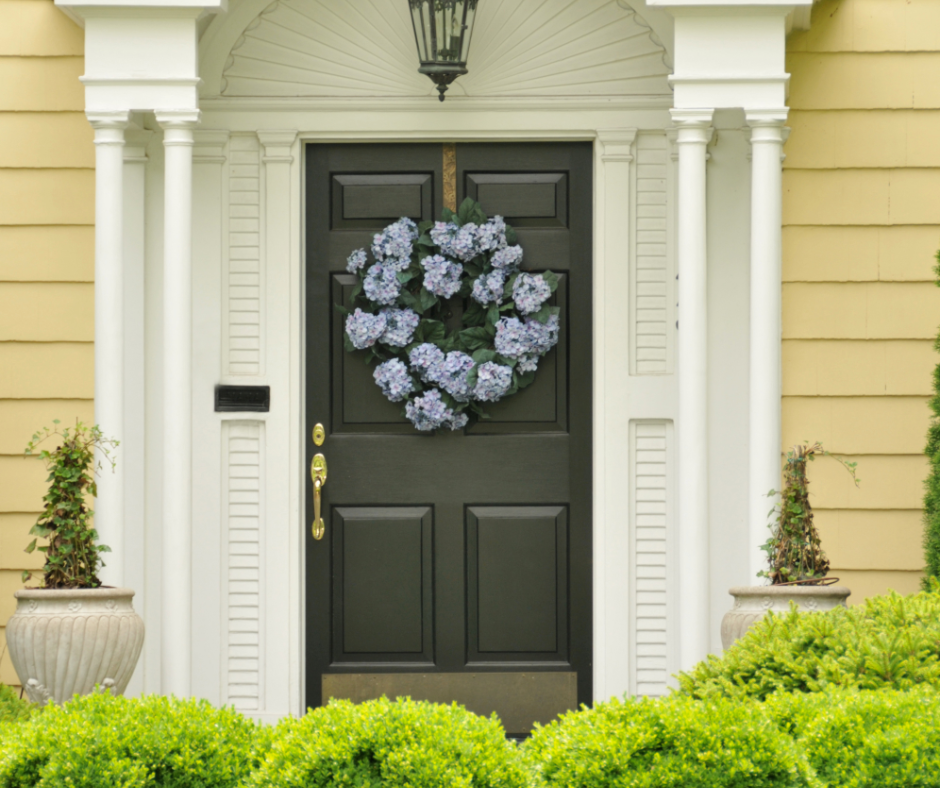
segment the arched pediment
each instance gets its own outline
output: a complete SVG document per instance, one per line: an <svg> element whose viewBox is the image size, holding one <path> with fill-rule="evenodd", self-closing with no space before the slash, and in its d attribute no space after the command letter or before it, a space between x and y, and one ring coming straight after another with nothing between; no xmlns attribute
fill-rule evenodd
<svg viewBox="0 0 940 788"><path fill-rule="evenodd" d="M277 0L261 7L253 0L245 0L218 23L229 30L210 30L203 44L216 49L228 47L223 60L212 69L212 57L203 52L203 74L207 79L205 95L233 97L415 97L435 94L433 83L417 71L417 54L407 3L400 0ZM648 25L628 4L615 0L486 0L480 3L466 76L456 82L448 96L496 97L615 96L663 96L670 92L664 47Z"/></svg>

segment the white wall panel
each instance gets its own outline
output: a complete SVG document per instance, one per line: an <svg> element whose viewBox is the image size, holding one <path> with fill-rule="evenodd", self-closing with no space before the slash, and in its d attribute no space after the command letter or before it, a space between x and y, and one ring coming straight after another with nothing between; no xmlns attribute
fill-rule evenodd
<svg viewBox="0 0 940 788"><path fill-rule="evenodd" d="M674 670L673 605L672 588L676 581L673 554L672 524L674 516L671 495L672 430L670 421L636 421L631 424L630 438L631 450L631 552L634 571L631 586L631 623L632 637L630 661L633 665L633 691L638 695L663 695L667 690L669 677Z"/></svg>
<svg viewBox="0 0 940 788"><path fill-rule="evenodd" d="M261 603L263 579L261 542L263 502L262 476L264 441L264 423L251 421L227 421L223 427L223 444L225 469L223 487L225 518L226 591L224 598L225 637L224 642L224 701L245 712L256 711L261 708L263 694L262 681L262 628Z"/></svg>
<svg viewBox="0 0 940 788"><path fill-rule="evenodd" d="M261 343L263 293L262 288L260 144L256 135L234 135L230 141L228 192L228 264L225 283L228 299L228 305L224 335L224 374L235 376L263 374Z"/></svg>
<svg viewBox="0 0 940 788"><path fill-rule="evenodd" d="M636 375L669 374L672 370L672 333L668 329L673 298L673 279L670 275L667 192L669 151L665 133L639 134L636 141L635 190L634 208L635 212L634 252L631 269L631 300L634 318L631 361L631 372Z"/></svg>

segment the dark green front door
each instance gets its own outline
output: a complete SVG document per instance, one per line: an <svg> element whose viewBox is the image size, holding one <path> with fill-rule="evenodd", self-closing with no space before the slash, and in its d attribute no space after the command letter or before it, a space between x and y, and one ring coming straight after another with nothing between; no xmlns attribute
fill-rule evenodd
<svg viewBox="0 0 940 788"><path fill-rule="evenodd" d="M309 473L306 477L306 701L316 707L331 697L365 698L386 695L461 702L477 712L498 712L512 733L525 733L532 723L591 700L592 676L592 342L592 146L588 143L457 144L456 201L473 196L488 215L501 214L516 228L525 253L523 269L558 272L562 330L558 346L541 363L534 385L489 409L493 419L459 432L419 433L401 417L401 406L385 400L361 355L344 352L342 317L332 306L345 301L355 280L344 269L350 251L370 244L373 234L404 215L417 221L440 218L445 177L442 145L308 145L306 153L306 463L319 450L329 462L323 501L326 536L319 542L310 537L313 491ZM318 422L325 427L325 442L315 450L310 434Z"/></svg>

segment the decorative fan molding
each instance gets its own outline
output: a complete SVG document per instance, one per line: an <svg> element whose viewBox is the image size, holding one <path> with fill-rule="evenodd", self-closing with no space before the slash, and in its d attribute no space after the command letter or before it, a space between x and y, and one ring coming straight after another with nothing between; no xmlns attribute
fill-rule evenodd
<svg viewBox="0 0 940 788"><path fill-rule="evenodd" d="M468 66L471 73L457 81L449 95L481 97L543 97L662 96L670 93L665 48L647 24L636 13L611 0L489 0L481 5ZM225 97L417 97L434 95L434 85L418 72L414 38L406 3L396 0L276 0L254 17L237 37L223 66L219 88Z"/></svg>

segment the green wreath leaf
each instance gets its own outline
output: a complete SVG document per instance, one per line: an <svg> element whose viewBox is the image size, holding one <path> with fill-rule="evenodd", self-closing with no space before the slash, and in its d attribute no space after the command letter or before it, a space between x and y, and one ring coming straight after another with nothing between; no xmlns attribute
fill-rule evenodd
<svg viewBox="0 0 940 788"><path fill-rule="evenodd" d="M483 306L473 300L467 307L463 313L462 318L463 325L470 327L481 326L486 319L487 313Z"/></svg>
<svg viewBox="0 0 940 788"><path fill-rule="evenodd" d="M422 307L422 311L426 311L434 306L438 303L438 297L431 293L423 286L422 287L419 294L419 299Z"/></svg>
<svg viewBox="0 0 940 788"><path fill-rule="evenodd" d="M559 282L559 277L550 270L542 273L542 277L549 285L552 293L556 292Z"/></svg>
<svg viewBox="0 0 940 788"><path fill-rule="evenodd" d="M488 347L491 343L492 337L485 327L475 327L473 328L465 329L459 332L459 338L461 342L468 350L473 351Z"/></svg>

